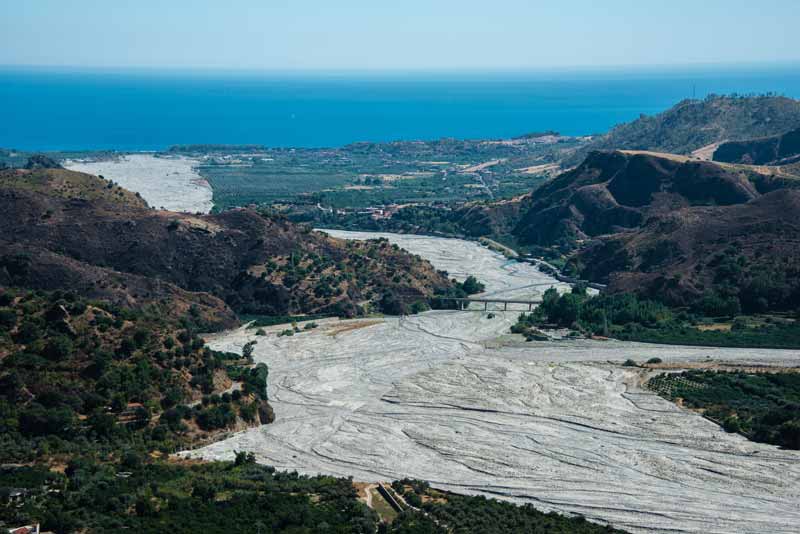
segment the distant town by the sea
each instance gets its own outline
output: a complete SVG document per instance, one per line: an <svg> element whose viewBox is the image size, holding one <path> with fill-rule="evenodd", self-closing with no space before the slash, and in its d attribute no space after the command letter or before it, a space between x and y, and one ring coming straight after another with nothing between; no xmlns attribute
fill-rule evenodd
<svg viewBox="0 0 800 534"><path fill-rule="evenodd" d="M0 68L0 147L24 150L162 150L173 144L205 143L222 144L260 144L276 147L314 147L339 146L360 141L390 141L449 137L474 139L511 137L534 131L554 130L566 135L585 135L604 132L619 123L664 110L682 99L712 94L776 93L800 98L800 69L787 65L757 68L693 68L661 70L606 70L523 73L348 73L300 73L280 74L142 71L83 71Z"/></svg>

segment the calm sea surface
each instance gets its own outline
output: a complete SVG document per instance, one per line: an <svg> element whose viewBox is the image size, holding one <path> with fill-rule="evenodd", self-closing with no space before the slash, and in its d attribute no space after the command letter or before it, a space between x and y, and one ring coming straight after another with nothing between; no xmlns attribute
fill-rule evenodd
<svg viewBox="0 0 800 534"><path fill-rule="evenodd" d="M684 98L709 94L773 92L800 98L800 69L794 66L749 69L700 69L635 71L463 74L332 74L328 75L119 71L79 71L0 68L0 147L28 150L76 150L87 149L160 150L173 144L194 143L254 144L307 147L337 146L357 141L385 141L402 139L471 138L497 138L550 129L572 135L599 133L641 114L656 114Z"/></svg>

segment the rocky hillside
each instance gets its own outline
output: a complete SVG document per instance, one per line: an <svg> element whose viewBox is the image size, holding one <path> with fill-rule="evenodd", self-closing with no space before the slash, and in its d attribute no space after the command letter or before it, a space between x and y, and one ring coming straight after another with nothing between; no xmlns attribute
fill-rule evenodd
<svg viewBox="0 0 800 534"><path fill-rule="evenodd" d="M578 168L561 175L536 191L521 209L521 218L512 232L522 245L545 246L559 245L563 248L572 248L593 237L637 228L643 225L649 216L690 206L707 205L728 205L746 203L770 188L771 178L749 170L691 160L684 157L652 153L615 151L617 152L592 152Z"/></svg>
<svg viewBox="0 0 800 534"><path fill-rule="evenodd" d="M451 217L457 224L464 234L471 237L492 236L510 236L521 216L521 211L527 207L531 200L531 194L527 194L517 198L489 203L469 203L454 211Z"/></svg>
<svg viewBox="0 0 800 534"><path fill-rule="evenodd" d="M705 147L709 147L709 157L717 143L751 139L782 134L800 126L800 101L786 97L774 96L740 97L712 95L703 100L684 100L662 113L652 116L643 115L638 119L615 127L608 133L597 138L570 158L571 163L578 164L591 150L615 150L622 149L655 151L687 155Z"/></svg>
<svg viewBox="0 0 800 534"><path fill-rule="evenodd" d="M713 154L714 161L755 165L785 165L800 162L800 128L780 135L742 141L732 141L721 144Z"/></svg>
<svg viewBox="0 0 800 534"><path fill-rule="evenodd" d="M713 299L722 314L735 313L740 309L746 312L793 311L800 309L800 191L782 189L758 197L748 202L724 206L688 206L651 215L641 227L605 236L583 250L574 258L582 275L593 280L608 282L610 292L635 292L678 305L692 304L699 298Z"/></svg>
<svg viewBox="0 0 800 534"><path fill-rule="evenodd" d="M99 178L58 168L0 171L0 209L5 215L0 221L0 285L47 289L74 289L84 295L135 308L166 300L173 302L177 314L192 310L212 327L229 326L235 322L234 312L269 314L326 313L353 315L380 304L384 293L403 294L406 299L420 298L449 287L450 282L428 263L384 242L347 243L250 210L232 210L216 215L199 216L152 210L137 196Z"/></svg>
<svg viewBox="0 0 800 534"><path fill-rule="evenodd" d="M518 200L515 207L489 205L459 214L462 221L472 221L479 230L540 254L567 261L568 270L586 279L609 284L610 292L636 292L677 305L690 304L698 298L718 299L719 306L748 311L793 310L800 306L800 258L797 246L800 235L800 180L785 176L779 170L701 161L683 156L634 151L592 152L581 165L548 182L532 194Z"/></svg>
<svg viewBox="0 0 800 534"><path fill-rule="evenodd" d="M28 170L16 169L10 169L0 172L0 190L12 190L22 192L36 193L56 199L76 201L103 201L108 204L141 208L148 208L147 203L137 194L122 188L113 182L104 180L88 174L74 172L57 167L47 167L41 163L43 159L50 160L44 156L33 156L27 161ZM50 165L56 165L51 159Z"/></svg>

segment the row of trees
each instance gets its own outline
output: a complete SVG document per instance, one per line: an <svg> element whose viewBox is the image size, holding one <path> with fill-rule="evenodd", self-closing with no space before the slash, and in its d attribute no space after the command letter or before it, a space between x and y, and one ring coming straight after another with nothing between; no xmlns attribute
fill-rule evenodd
<svg viewBox="0 0 800 534"><path fill-rule="evenodd" d="M465 496L432 490L426 482L405 479L392 483L393 489L404 496L405 500L427 513L428 517L408 511L400 515L385 531L393 533L420 533L443 534L449 532L468 534L501 534L515 532L533 534L602 534L623 533L609 526L604 526L589 522L582 517L568 517L555 513L544 513L529 505L520 506L480 496Z"/></svg>
<svg viewBox="0 0 800 534"><path fill-rule="evenodd" d="M552 288L545 292L542 304L529 314L522 314L512 329L513 332L523 334L529 339L539 339L539 329L549 327L568 328L585 335L609 336L627 340L696 345L792 348L800 347L800 323L791 320L767 322L760 325L752 325L742 317L734 320L730 331L703 330L697 327L709 318L705 315L712 312L714 320L721 318L733 319L738 310L738 306L732 306L726 298L710 295L698 300L694 309L673 309L657 301L643 298L631 293L589 296L584 287L576 286L570 293L560 294Z"/></svg>
<svg viewBox="0 0 800 534"><path fill-rule="evenodd" d="M576 285L569 293L561 294L554 288L550 288L543 294L543 302L532 312L521 316L515 330L522 333L526 327L550 325L561 328L570 328L591 334L608 335L614 326L633 324L649 328L656 328L674 319L674 314L664 305L652 300L642 300L632 294L625 294L589 296L584 286Z"/></svg>
<svg viewBox="0 0 800 534"><path fill-rule="evenodd" d="M134 532L219 533L230 532L232 524L244 530L279 533L344 532L359 534L373 534L377 526L377 516L358 500L350 480L330 477L307 477L292 473L277 472L272 468L255 464L252 456L245 453L237 454L236 461L208 463L189 467L151 460L145 455L129 451L113 461L88 456L72 459L63 475L25 476L29 471L47 471L47 468L24 468L0 472L0 486L25 487L36 494L21 506L0 504L0 520L6 524L27 524L33 519L41 521L43 530L52 530L59 534L87 530L97 532L124 530ZM47 492L48 488L59 489L58 493Z"/></svg>
<svg viewBox="0 0 800 534"><path fill-rule="evenodd" d="M769 443L792 449L800 449L800 375L793 373L748 373L742 372L730 373L692 370L680 374L660 375L651 380L650 388L666 393L670 399L681 398L686 406L703 410L706 415L716 420L729 432L738 432L756 441Z"/></svg>

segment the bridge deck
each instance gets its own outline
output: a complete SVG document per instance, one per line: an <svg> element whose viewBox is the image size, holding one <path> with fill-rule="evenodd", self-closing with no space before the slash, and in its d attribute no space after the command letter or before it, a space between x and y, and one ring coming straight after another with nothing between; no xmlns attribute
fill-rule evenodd
<svg viewBox="0 0 800 534"><path fill-rule="evenodd" d="M502 304L504 310L508 310L508 304L516 304L527 305L530 312L534 305L540 304L542 299L534 300L505 299L491 298L480 298L458 297L434 297L442 300L447 300L459 303L459 307L463 309L463 305L474 302L479 303L484 303L484 310L488 310L488 304Z"/></svg>
<svg viewBox="0 0 800 534"><path fill-rule="evenodd" d="M433 297L442 300L450 300L458 302L469 302L490 303L513 304L539 304L543 301L541 299L535 300L522 300L508 299L486 298L475 298L453 297Z"/></svg>

